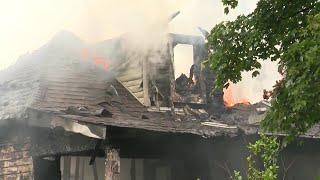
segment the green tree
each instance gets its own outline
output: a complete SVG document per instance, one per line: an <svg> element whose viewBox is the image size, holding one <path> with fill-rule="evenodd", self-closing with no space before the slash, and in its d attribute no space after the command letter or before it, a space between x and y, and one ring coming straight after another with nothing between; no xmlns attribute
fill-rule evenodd
<svg viewBox="0 0 320 180"><path fill-rule="evenodd" d="M249 144L248 149L249 147L250 154L247 158L248 165L248 169L246 175L247 175L246 179L251 180L277 180L279 168L277 160L280 152L280 145L276 137L270 137L263 135L260 136L262 137L253 144ZM242 180L243 178L238 171L234 171L234 177L231 179L238 180ZM264 166L260 169L256 167L258 167L255 160L257 158L262 161L263 165Z"/></svg>
<svg viewBox="0 0 320 180"><path fill-rule="evenodd" d="M252 77L258 76L261 65L259 61L264 60L279 61L279 72L285 77L276 84L273 93L272 107L262 124L266 130L275 132L279 131L288 133L293 137L306 132L311 127L320 121L320 41L320 5L319 0L260 0L254 12L246 16L242 15L238 16L236 20L231 22L223 22L215 26L211 31L208 37L209 61L210 66L215 72L217 76L216 88L220 89L229 85L229 81L236 83L241 80L241 72L246 71L252 71ZM226 7L224 13L228 13L230 8L235 8L237 5L237 0L221 0Z"/></svg>

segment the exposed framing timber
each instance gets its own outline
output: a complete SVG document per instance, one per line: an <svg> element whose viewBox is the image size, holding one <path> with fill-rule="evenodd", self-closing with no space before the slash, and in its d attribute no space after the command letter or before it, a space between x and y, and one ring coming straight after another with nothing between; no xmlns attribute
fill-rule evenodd
<svg viewBox="0 0 320 180"><path fill-rule="evenodd" d="M143 84L144 100L144 105L146 106L150 106L151 104L149 94L149 74L148 70L149 66L148 62L148 58L144 58L143 61L143 70L142 68L143 74Z"/></svg>
<svg viewBox="0 0 320 180"><path fill-rule="evenodd" d="M127 91L128 89L128 91L131 95L137 99L137 102L138 100L141 104L145 103L141 100L142 99L138 97L133 93L132 92L129 88L125 86L123 82L118 78L115 79L118 81Z"/></svg>
<svg viewBox="0 0 320 180"><path fill-rule="evenodd" d="M120 162L119 149L116 149L107 147L105 151L106 155L105 168L105 180L120 180Z"/></svg>
<svg viewBox="0 0 320 180"><path fill-rule="evenodd" d="M175 74L174 69L174 54L173 50L174 46L171 41L169 41L168 48L169 48L170 60L169 70L170 76L170 103L172 116L175 117L173 97L174 97L175 89L175 79L174 72Z"/></svg>
<svg viewBox="0 0 320 180"><path fill-rule="evenodd" d="M96 164L95 163L95 159L97 154L97 150L98 152L100 145L101 147L102 141L101 139L98 139L96 144L95 147L94 151L92 152L91 157L89 164L92 165Z"/></svg>
<svg viewBox="0 0 320 180"><path fill-rule="evenodd" d="M120 149L117 149L112 146L111 130L110 126L106 126L106 130L107 134L105 140L105 180L120 180Z"/></svg>

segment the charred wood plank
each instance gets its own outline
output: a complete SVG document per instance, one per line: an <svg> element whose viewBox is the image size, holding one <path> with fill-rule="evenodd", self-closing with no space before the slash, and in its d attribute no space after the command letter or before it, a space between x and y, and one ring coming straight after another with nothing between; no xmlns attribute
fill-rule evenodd
<svg viewBox="0 0 320 180"><path fill-rule="evenodd" d="M136 86L140 86L141 82L142 83L141 79L137 79L139 80L128 81L126 82L122 82L123 84L124 85L129 88L129 87Z"/></svg>
<svg viewBox="0 0 320 180"><path fill-rule="evenodd" d="M173 65L174 57L173 50L174 46L170 43L169 45L170 61L169 69L170 79L170 96L169 100L171 108L171 113L173 117L175 117L174 106L174 102L173 98L175 93L175 85L174 68L174 63Z"/></svg>
<svg viewBox="0 0 320 180"><path fill-rule="evenodd" d="M142 74L136 73L135 71L135 73L123 75L117 78L122 82L125 82L137 80L142 79Z"/></svg>
<svg viewBox="0 0 320 180"><path fill-rule="evenodd" d="M143 87L144 97L144 101L143 101L145 106L150 106L151 104L149 94L149 75L148 68L149 66L148 59L144 59L143 62Z"/></svg>
<svg viewBox="0 0 320 180"><path fill-rule="evenodd" d="M94 150L91 155L91 159L90 160L89 165L94 165L96 156L97 155L97 151L98 151L100 146L101 146L102 141L100 138L99 141L98 139Z"/></svg>
<svg viewBox="0 0 320 180"><path fill-rule="evenodd" d="M105 180L120 180L120 160L119 149L109 148L108 146L105 153L106 153L105 170Z"/></svg>

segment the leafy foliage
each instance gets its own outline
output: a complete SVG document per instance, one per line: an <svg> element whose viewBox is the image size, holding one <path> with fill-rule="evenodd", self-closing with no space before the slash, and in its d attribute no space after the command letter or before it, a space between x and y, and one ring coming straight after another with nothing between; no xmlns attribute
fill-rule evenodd
<svg viewBox="0 0 320 180"><path fill-rule="evenodd" d="M250 144L249 147L250 154L247 158L248 165L247 178L249 180L277 180L279 168L277 160L280 150L280 145L278 142L276 137L270 137L263 135L261 135L261 139L260 139L253 144ZM255 157L259 157L262 161L263 162L263 166L262 170L259 169L257 163L256 165ZM234 174L234 180L241 180L243 179L239 172L235 171Z"/></svg>
<svg viewBox="0 0 320 180"><path fill-rule="evenodd" d="M279 61L279 72L283 74L284 79L278 83L273 94L272 109L262 124L267 130L278 131L283 131L289 133L292 137L305 132L313 125L320 121L319 115L320 113L320 88L319 82L320 64L319 54L320 48L319 31L320 21L319 23L320 3L316 0L301 0L297 1L287 0L260 0L254 12L246 16L242 15L232 22L223 22L215 26L208 37L209 61L210 66L215 72L217 76L216 88L220 89L228 86L229 81L236 83L241 80L241 72L246 71L251 71L253 77L259 75L260 64L261 60ZM231 7L235 4L234 1L230 1L222 0L227 7Z"/></svg>
<svg viewBox="0 0 320 180"><path fill-rule="evenodd" d="M286 69L285 76L286 76L278 91L270 111L265 120L263 125L268 128L275 131L283 130L284 129L292 135L296 135L300 132L306 132L309 128L320 120L319 116L320 112L320 65L320 14L318 14L310 17L309 24L306 29L300 32L304 39L291 45L282 57L281 61Z"/></svg>
<svg viewBox="0 0 320 180"><path fill-rule="evenodd" d="M238 4L238 0L222 0L222 2L225 7L224 11L227 15L229 12L230 7L232 9L234 9Z"/></svg>

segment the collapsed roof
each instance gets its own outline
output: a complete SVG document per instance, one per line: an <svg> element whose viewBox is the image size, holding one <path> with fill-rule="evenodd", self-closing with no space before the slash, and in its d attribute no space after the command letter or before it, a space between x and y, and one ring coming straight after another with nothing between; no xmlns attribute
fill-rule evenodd
<svg viewBox="0 0 320 180"><path fill-rule="evenodd" d="M200 121L178 122L168 113L154 112L149 112L147 108L141 104L127 88L111 73L92 64L81 61L80 49L86 47L77 37L67 32L63 32L58 34L46 45L31 54L21 57L15 65L5 70L0 72L0 121L4 123L9 121L22 122L27 121L29 125L36 126L51 127L64 126L66 130L82 133L89 136L102 139L104 135L101 129L97 131L97 127L108 125L120 127L138 128L142 129L162 132L183 133L193 134L210 137L225 134L236 134L238 131L237 127L225 125L224 128L202 125ZM69 125L68 122L71 122L88 125L94 125L85 130L78 130L76 125ZM107 110L110 115L96 114L102 109Z"/></svg>
<svg viewBox="0 0 320 180"><path fill-rule="evenodd" d="M256 134L259 130L259 123L263 118L267 107L262 104L250 106L240 105L225 111L219 111L219 116L214 116L205 112L203 116L192 116L196 110L189 108L175 108L176 115L170 114L170 109L159 109L149 108L143 105L143 97L138 97L137 93L141 92L140 81L129 87L127 82L122 79L127 76L109 71L83 60L81 53L83 48L90 48L70 32L63 32L56 35L49 43L30 54L20 57L16 64L5 70L0 72L0 125L10 122L26 123L31 126L37 126L49 128L63 127L65 130L83 134L90 137L103 139L106 132L105 126L112 126L128 128L134 128L160 132L193 134L206 137L223 136L235 136L241 133L250 134ZM320 129L317 125L305 136L310 137L319 137ZM208 113L216 110L209 109ZM132 91L135 87L138 91ZM193 118L185 118L190 115Z"/></svg>

